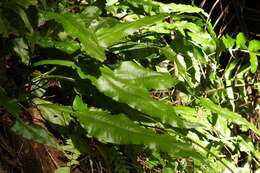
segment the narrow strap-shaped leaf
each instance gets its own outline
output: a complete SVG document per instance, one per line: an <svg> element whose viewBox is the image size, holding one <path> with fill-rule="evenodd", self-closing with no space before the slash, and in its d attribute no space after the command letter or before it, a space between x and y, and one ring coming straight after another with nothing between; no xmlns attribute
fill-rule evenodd
<svg viewBox="0 0 260 173"><path fill-rule="evenodd" d="M46 130L40 126L34 124L30 125L23 124L22 122L17 120L14 125L13 125L11 129L12 131L26 139L31 140L54 147L58 149L61 149L58 145L54 138L50 136Z"/></svg>
<svg viewBox="0 0 260 173"><path fill-rule="evenodd" d="M163 84L154 84L149 81L144 81L148 78L153 79L149 70L143 71L142 74L142 79L134 73L133 74L129 73L127 77L126 70L122 70L123 66L117 69L121 69L121 71L125 71L125 75L117 77L112 70L105 66L100 68L102 75L97 79L90 75L84 73L83 70L71 61L63 60L43 60L34 64L34 66L41 65L49 64L56 65L62 65L70 67L77 70L79 76L83 79L88 79L92 81L92 84L96 86L100 92L104 93L106 96L110 97L116 101L127 104L131 107L137 110L153 117L158 118L164 123L170 124L174 127L185 128L193 128L201 125L196 123L192 123L185 120L178 116L182 111L176 107L171 106L161 101L156 100L150 97L149 97L148 89L143 86L147 86L150 90L151 86L156 87L165 87L168 85L176 83L176 80L174 79ZM152 74L157 73L156 82L163 80L165 76L157 72L153 72ZM139 74L142 68L138 66ZM135 65L129 65L135 68ZM176 115L175 109L178 113ZM131 79L133 80L126 80ZM139 81L144 80L141 82Z"/></svg>
<svg viewBox="0 0 260 173"><path fill-rule="evenodd" d="M114 44L115 43L120 41L120 40L128 35L132 34L142 27L145 26L154 24L159 21L163 20L169 14L162 14L158 15L152 16L147 16L137 21L128 23L114 25L116 26L109 28L103 28L97 31L97 34L98 40L101 46L106 48Z"/></svg>
<svg viewBox="0 0 260 173"><path fill-rule="evenodd" d="M212 111L213 112L218 114L224 117L234 123L246 125L247 126L257 134L260 135L260 130L255 127L254 125L249 122L239 114L232 112L225 108L222 108L221 106L214 104L211 100L204 98L201 97L199 100L201 105L202 106Z"/></svg>
<svg viewBox="0 0 260 173"><path fill-rule="evenodd" d="M91 30L87 28L82 20L77 14L67 13L63 14L59 14L48 12L44 15L49 19L53 19L62 24L64 28L65 32L66 32L72 36L78 38L82 44L83 49L85 50L87 54L96 59L102 61L104 61L106 58L103 48L98 45L97 39L95 35Z"/></svg>
<svg viewBox="0 0 260 173"><path fill-rule="evenodd" d="M194 149L191 144L186 143L178 141L173 137L167 135L157 134L150 130L143 128L129 120L126 116L122 114L116 115L112 115L105 111L94 109L86 110L83 112L78 111L74 111L70 108L51 104L43 104L37 106L40 108L53 109L68 113L75 115L81 126L87 130L90 136L96 137L100 140L117 144L143 144L154 150L166 152L176 157L193 157L191 158L202 160L202 156L198 153Z"/></svg>
<svg viewBox="0 0 260 173"><path fill-rule="evenodd" d="M127 80L120 78L116 77L113 72L109 68L104 68L100 71L102 71L102 75L94 84L99 90L116 101L127 104L131 107L137 110L153 117L158 118L164 123L170 124L174 127L187 128L193 128L199 125L197 124L188 122L177 115L173 106L168 105L164 102L153 99L149 96L147 89L138 84L138 82L132 83ZM131 76L131 74L128 75Z"/></svg>

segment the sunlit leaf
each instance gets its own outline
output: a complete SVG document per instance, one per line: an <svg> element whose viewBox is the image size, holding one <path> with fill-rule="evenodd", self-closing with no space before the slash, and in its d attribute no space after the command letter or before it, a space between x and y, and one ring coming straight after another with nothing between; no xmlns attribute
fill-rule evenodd
<svg viewBox="0 0 260 173"><path fill-rule="evenodd" d="M235 44L236 40L231 37L228 35L225 36L224 37L223 35L222 40L224 44L227 49L232 49Z"/></svg>
<svg viewBox="0 0 260 173"><path fill-rule="evenodd" d="M166 73L160 73L150 70L147 69L135 63L128 61L126 61L121 64L121 66L114 71L115 76L121 79L123 79L132 84L136 84L141 85L138 87L144 87L149 90L150 89L166 89L176 85L179 81L168 74Z"/></svg>
<svg viewBox="0 0 260 173"><path fill-rule="evenodd" d="M153 99L149 97L147 88L143 88L138 81L142 79L145 81L145 78L150 76L143 75L135 84L125 79L117 77L114 72L107 68L102 68L102 75L94 84L99 90L116 101L123 103L127 103L131 107L137 110L153 117L158 118L164 123L172 125L173 127L192 128L196 127L198 124L191 123L187 121L185 121L180 117L176 115L175 107L167 105L166 103ZM130 78L135 79L135 76L131 76L131 73L129 73L128 79ZM155 86L159 84L153 84Z"/></svg>
<svg viewBox="0 0 260 173"><path fill-rule="evenodd" d="M83 111L88 110L88 107L87 106L83 101L81 97L77 95L74 99L73 104L73 109L79 111Z"/></svg>
<svg viewBox="0 0 260 173"><path fill-rule="evenodd" d="M154 24L159 21L163 20L169 14L161 14L159 15L151 16L147 16L143 18L138 20L138 21L120 24L115 25L114 27L108 28L103 28L97 31L97 36L99 43L102 47L108 47L120 41L121 41L121 39L131 34L132 34L142 27L145 26Z"/></svg>
<svg viewBox="0 0 260 173"><path fill-rule="evenodd" d="M249 122L239 114L238 114L220 106L213 103L211 100L204 98L201 97L199 100L201 104L204 108L206 108L215 113L219 114L219 115L224 117L234 123L245 125L255 132L255 133L259 135L260 134L260 130L257 129L254 125Z"/></svg>
<svg viewBox="0 0 260 173"><path fill-rule="evenodd" d="M248 49L251 51L255 51L253 52L260 50L260 41L258 40L251 40L249 43Z"/></svg>
<svg viewBox="0 0 260 173"><path fill-rule="evenodd" d="M256 53L252 52L249 52L250 57L251 71L253 73L255 73L256 72L258 67L258 63L259 59L257 57Z"/></svg>
<svg viewBox="0 0 260 173"><path fill-rule="evenodd" d="M246 49L248 47L246 45L247 39L244 34L245 33L240 32L236 37L236 48Z"/></svg>

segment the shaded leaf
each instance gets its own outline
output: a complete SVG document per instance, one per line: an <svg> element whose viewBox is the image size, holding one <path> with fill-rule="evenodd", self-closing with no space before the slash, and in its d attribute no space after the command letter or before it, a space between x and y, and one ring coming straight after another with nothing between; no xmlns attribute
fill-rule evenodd
<svg viewBox="0 0 260 173"><path fill-rule="evenodd" d="M62 112L58 110L52 109L50 109L43 107L38 106L38 108L41 112L41 116L42 115L44 119L53 124L61 126L67 126L72 121L72 117L68 114ZM33 103L38 104L48 104L52 103L38 98L34 98L36 99L33 99Z"/></svg>
<svg viewBox="0 0 260 173"><path fill-rule="evenodd" d="M26 139L31 140L54 147L60 149L60 148L54 138L49 135L47 131L43 128L39 126L34 124L32 125L26 125L19 121L15 121L15 123L12 127L11 129L12 131Z"/></svg>
<svg viewBox="0 0 260 173"><path fill-rule="evenodd" d="M2 11L0 8L0 34L3 34L4 37L7 37L8 34L10 29L10 25L8 21L4 16L2 13Z"/></svg>
<svg viewBox="0 0 260 173"><path fill-rule="evenodd" d="M20 108L17 104L17 100L13 98L8 98L10 97L6 96L6 94L3 88L0 87L0 106L4 107L6 110L14 116L18 118L20 113L21 113L21 109Z"/></svg>
<svg viewBox="0 0 260 173"><path fill-rule="evenodd" d="M24 9L23 9L15 4L13 3L8 3L6 7L10 9L14 12L17 13L24 23L26 28L31 32L33 31L33 28L28 18L26 13L25 13Z"/></svg>
<svg viewBox="0 0 260 173"><path fill-rule="evenodd" d="M37 4L37 0L15 0L15 4L16 3L25 8L26 8L31 5L36 5Z"/></svg>

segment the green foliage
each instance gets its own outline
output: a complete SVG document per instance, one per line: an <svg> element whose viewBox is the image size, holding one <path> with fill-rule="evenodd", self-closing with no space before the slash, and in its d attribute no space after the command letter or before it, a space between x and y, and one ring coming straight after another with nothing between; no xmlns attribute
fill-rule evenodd
<svg viewBox="0 0 260 173"><path fill-rule="evenodd" d="M214 167L216 172L236 172L248 169L257 170L259 149L251 134L260 135L257 122L254 124L243 117L260 108L248 92L248 85L256 93L260 91L257 77L260 42L256 40L248 40L244 33L238 33L235 38L226 35L218 39L212 28L208 14L196 6L171 3L167 4L151 0L132 1L128 0L87 1L87 3L70 1L53 1L17 0L0 2L0 31L2 42L6 41L12 57L19 57L19 63L29 69L25 84L27 88L15 98L14 94L5 92L8 88L0 84L0 106L12 115L14 122L12 130L22 137L55 147L63 149L69 166L60 168L54 172L70 172L70 166L78 165L83 157L89 159L89 167L93 170L93 159L100 159L107 172L190 172L212 172ZM60 147L44 128L33 124L27 125L22 120L22 111L19 105L32 103L36 104L46 122L66 143ZM0 78L7 78L4 57L0 62ZM227 53L231 57L226 64L222 62ZM240 106L245 104L250 103L250 106ZM26 98L20 98L24 94ZM244 154L248 159L244 159Z"/></svg>

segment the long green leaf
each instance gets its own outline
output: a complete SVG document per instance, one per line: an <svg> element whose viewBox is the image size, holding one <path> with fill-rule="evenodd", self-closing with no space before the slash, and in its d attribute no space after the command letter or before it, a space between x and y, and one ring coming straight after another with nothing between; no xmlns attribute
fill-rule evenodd
<svg viewBox="0 0 260 173"><path fill-rule="evenodd" d="M41 108L58 110L62 112L69 113L76 116L77 119L83 128L85 128L90 136L96 137L100 140L117 144L143 144L154 150L166 152L176 157L193 157L191 158L202 160L202 156L195 151L191 144L185 143L178 141L173 137L165 135L157 134L150 130L143 128L129 120L126 116L122 114L116 115L112 115L105 111L95 109L85 110L84 112L76 111L72 111L72 108L64 107L51 104L43 104L37 106Z"/></svg>
<svg viewBox="0 0 260 173"><path fill-rule="evenodd" d="M11 128L11 130L17 134L25 138L26 139L31 140L54 147L60 149L57 143L53 137L49 135L47 131L43 128L39 126L34 124L30 125L27 125L22 122L19 116L20 113L22 112L20 107L17 104L17 100L7 97L3 89L0 86L0 106L3 106L7 111L13 115L16 120L15 119L15 123Z"/></svg>
<svg viewBox="0 0 260 173"><path fill-rule="evenodd" d="M114 25L116 26L109 28L103 28L97 31L97 35L99 43L102 47L108 47L120 41L120 40L128 35L132 34L142 27L154 24L159 21L163 20L169 14L162 14L158 15L152 16L147 16L137 21L128 23Z"/></svg>
<svg viewBox="0 0 260 173"><path fill-rule="evenodd" d="M206 108L215 113L219 114L219 115L224 117L234 123L241 124L245 125L252 130L257 134L260 135L260 130L259 130L252 124L245 119L246 118L241 117L241 115L234 112L232 112L225 108L222 108L221 106L214 104L211 100L204 98L201 97L199 100L201 104L204 108Z"/></svg>
<svg viewBox="0 0 260 173"><path fill-rule="evenodd" d="M100 70L102 71L102 75L94 84L98 89L106 95L119 102L128 104L129 106L153 117L158 118L164 123L170 124L174 127L187 128L193 128L199 124L194 124L184 120L181 117L177 116L174 106L170 106L165 103L151 98L148 94L148 90L138 83L139 82L133 83L128 81L128 80L117 77L109 68L104 68ZM133 77L130 72L128 78ZM143 76L143 80L145 81L146 76ZM152 85L157 85L156 83Z"/></svg>
<svg viewBox="0 0 260 173"><path fill-rule="evenodd" d="M22 122L18 121L17 120L13 126L12 126L11 130L17 134L25 138L26 139L31 140L54 147L60 149L60 148L54 138L49 135L45 129L40 126L34 124L30 125L23 124Z"/></svg>
<svg viewBox="0 0 260 173"><path fill-rule="evenodd" d="M79 76L83 79L87 79L91 80L93 85L94 85L102 92L107 96L119 102L128 104L129 106L153 117L158 118L164 123L170 124L174 127L187 128L193 128L199 126L199 124L189 122L176 115L182 112L178 107L171 106L161 101L150 98L147 88L151 89L155 87L162 88L166 88L174 86L177 82L175 78L170 79L169 76L161 73L155 72L150 71L135 65L129 62L124 63L114 72L105 66L100 68L101 72L101 76L97 79L93 76L84 73L82 69L70 61L62 60L43 60L34 64L35 66L40 65L50 64L55 65L62 65L70 67L77 70ZM139 69L139 74L142 74L142 76L137 76L136 72L128 71L131 69L123 69L130 67L135 70ZM120 76L117 71L121 71L125 74ZM158 81L165 81L165 84L158 84ZM154 79L155 83L150 82ZM156 75L151 77L151 74ZM166 83L166 79L169 80ZM186 107L182 107L182 109Z"/></svg>
<svg viewBox="0 0 260 173"><path fill-rule="evenodd" d="M71 13L59 14L49 12L44 15L49 19L53 19L62 24L64 28L65 31L72 36L78 38L82 44L83 50L89 55L98 60L103 61L106 59L105 53L103 48L98 45L97 39L94 33L90 29L86 28L86 27L80 16Z"/></svg>

